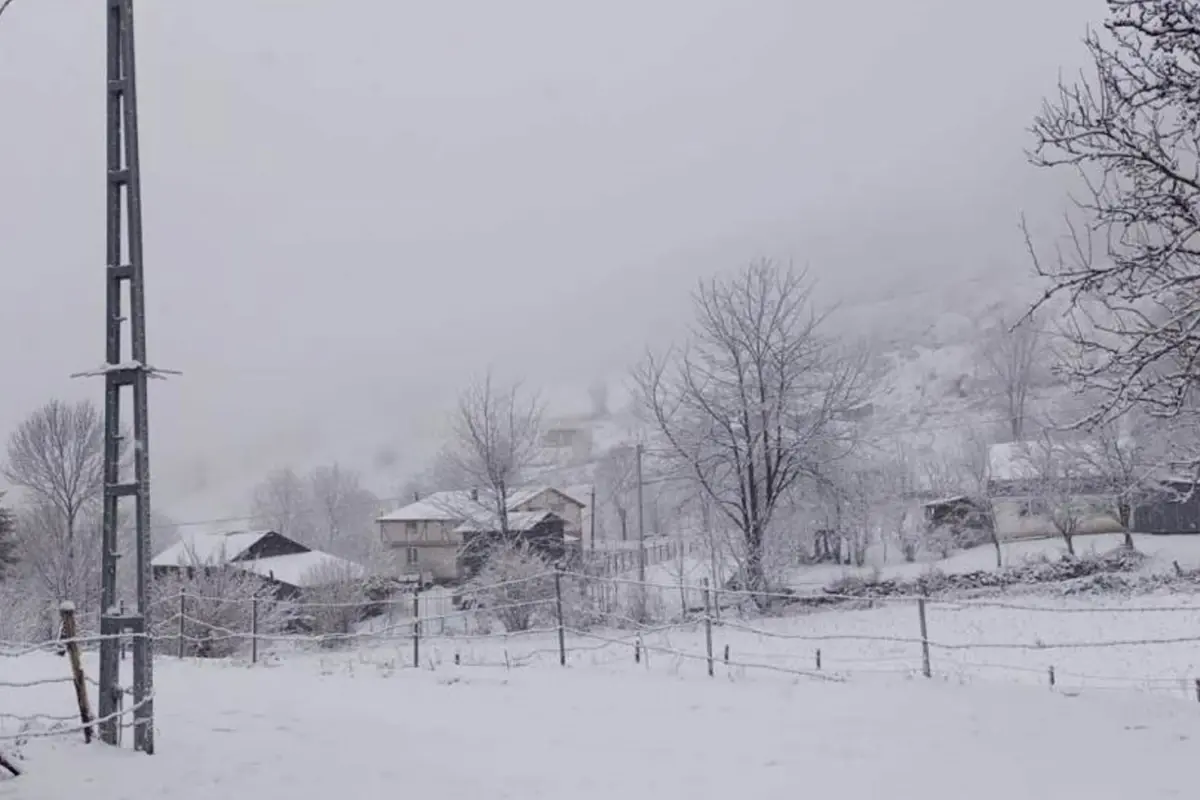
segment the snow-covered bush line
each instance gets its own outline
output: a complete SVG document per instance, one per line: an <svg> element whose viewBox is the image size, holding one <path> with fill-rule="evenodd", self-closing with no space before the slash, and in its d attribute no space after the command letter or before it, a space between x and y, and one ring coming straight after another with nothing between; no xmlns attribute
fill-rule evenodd
<svg viewBox="0 0 1200 800"><path fill-rule="evenodd" d="M1043 560L991 571L983 570L954 574L933 570L911 580L884 579L873 576L846 576L833 582L824 589L825 597L818 595L819 601L837 600L830 595L842 597L933 596L1024 588L1052 588L1063 594L1079 594L1113 592L1133 593L1154 591L1165 587L1185 585L1200 588L1200 570L1177 570L1174 575L1143 576L1133 574L1142 564L1145 557L1136 551L1120 548L1100 555L1083 557L1064 556L1058 561Z"/></svg>

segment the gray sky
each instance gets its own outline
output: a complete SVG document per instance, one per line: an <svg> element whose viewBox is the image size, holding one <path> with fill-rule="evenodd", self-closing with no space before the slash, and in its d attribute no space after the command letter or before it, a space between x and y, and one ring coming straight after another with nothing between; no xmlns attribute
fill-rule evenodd
<svg viewBox="0 0 1200 800"><path fill-rule="evenodd" d="M153 453L159 501L179 516L237 513L252 481L275 464L347 459L369 468L372 456L389 448L403 463L417 462L455 389L489 363L543 386L584 386L596 376L619 374L649 342L663 341L677 328L694 278L761 254L808 262L829 296L872 298L986 270L1001 274L1025 270L1016 224L1022 208L1042 215L1060 203L1060 189L1024 165L1025 128L1061 68L1080 64L1084 27L1104 14L1101 2L882 0L820 4L791 0L525 0L418 3L401 0L210 0L185 3L139 0L137 25L151 361L186 373L152 392ZM4 266L3 326L8 335L0 432L50 396L100 396L100 385L68 380L67 373L99 364L103 350L103 3L98 0L18 0L0 21L0 254Z"/></svg>

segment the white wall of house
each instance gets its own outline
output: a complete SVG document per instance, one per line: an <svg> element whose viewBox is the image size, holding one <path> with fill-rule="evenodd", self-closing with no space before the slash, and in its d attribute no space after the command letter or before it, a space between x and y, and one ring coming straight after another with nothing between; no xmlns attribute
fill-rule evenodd
<svg viewBox="0 0 1200 800"><path fill-rule="evenodd" d="M993 515L998 536L1001 540L1060 536L1044 503L1036 499L1016 497L1012 498L997 498L992 501ZM1081 509L1076 534L1084 535L1121 532L1121 527L1114 514L1107 510L1108 499L1101 497L1080 497L1077 501Z"/></svg>
<svg viewBox="0 0 1200 800"><path fill-rule="evenodd" d="M461 543L461 536L453 531L460 523L456 521L440 520L422 520L418 521L381 521L381 538L384 545L394 549L399 552L398 566L403 569L431 576L434 580L451 580L459 577L457 557Z"/></svg>

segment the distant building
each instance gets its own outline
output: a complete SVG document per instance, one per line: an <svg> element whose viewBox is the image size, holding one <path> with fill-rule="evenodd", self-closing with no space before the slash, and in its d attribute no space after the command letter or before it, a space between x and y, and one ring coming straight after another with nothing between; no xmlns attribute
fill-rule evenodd
<svg viewBox="0 0 1200 800"><path fill-rule="evenodd" d="M1001 540L1048 537L1060 534L1054 523L1052 506L1068 496L1077 519L1074 533L1081 535L1122 532L1121 525L1114 512L1115 504L1110 478L1095 465L1095 461L1080 457L1079 451L1088 449L1086 443L1009 442L993 445L989 450L989 472L988 491L997 535Z"/></svg>
<svg viewBox="0 0 1200 800"><path fill-rule="evenodd" d="M508 513L507 525L510 537L524 544L551 563L557 563L563 559L567 550L564 534L564 519L549 511L528 511ZM484 565L493 548L504 543L500 520L494 514L490 520L468 520L454 530L462 538L462 546L458 556L459 578L464 580L472 578Z"/></svg>
<svg viewBox="0 0 1200 800"><path fill-rule="evenodd" d="M1078 517L1076 534L1122 533L1123 529L1116 513L1117 490L1112 476L1104 474L1102 458L1086 456L1092 450L1088 442L1054 445L1024 442L994 444L989 452L989 492L997 534L1004 540L1058 535L1052 516L1052 504L1070 496L1073 511ZM1194 491L1192 479L1168 474L1154 475L1154 470L1148 470L1150 476L1140 481L1132 502L1130 528L1132 532L1159 534L1200 533L1200 491ZM1038 469L1048 456L1072 464L1066 480L1058 469Z"/></svg>
<svg viewBox="0 0 1200 800"><path fill-rule="evenodd" d="M424 579L436 582L455 582L465 579L471 564L464 564L462 558L467 535L485 532L498 527L496 505L488 493L475 490L455 490L436 492L378 518L382 543L389 547L403 550L405 567L421 574ZM514 526L514 519L519 519L523 524L534 518L517 515L550 512L562 524L557 526L564 547L581 547L584 502L560 490L546 485L515 488L508 494L506 506L510 531L526 535L541 535L541 529L520 531Z"/></svg>
<svg viewBox="0 0 1200 800"><path fill-rule="evenodd" d="M153 578L161 579L173 576L191 577L199 570L230 569L256 576L281 599L297 597L307 590L326 585L331 581L356 580L366 577L366 568L351 561L308 547L271 530L221 533L188 534L154 558L151 563Z"/></svg>

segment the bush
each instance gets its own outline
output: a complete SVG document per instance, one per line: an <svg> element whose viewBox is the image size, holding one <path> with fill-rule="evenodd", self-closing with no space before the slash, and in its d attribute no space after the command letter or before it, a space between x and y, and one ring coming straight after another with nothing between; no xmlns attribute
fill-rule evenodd
<svg viewBox="0 0 1200 800"><path fill-rule="evenodd" d="M249 635L254 628L255 602L257 598L257 631L261 636L280 632L286 625L288 614L261 580L251 573L228 567L193 567L153 581L152 600L156 611L152 625L153 632L166 654L179 654L182 633L182 653L186 656L221 658L233 655L249 642Z"/></svg>
<svg viewBox="0 0 1200 800"><path fill-rule="evenodd" d="M554 598L555 594L553 568L543 557L525 543L518 541L494 545L490 548L481 569L469 583L464 594L464 605L478 609L487 616L497 621L509 632L526 631L538 624L547 624L555 618Z"/></svg>
<svg viewBox="0 0 1200 800"><path fill-rule="evenodd" d="M304 592L303 601L297 605L302 610L305 626L309 632L321 638L321 646L332 646L344 642L355 632L357 623L369 616L372 604L369 594L370 584L361 567L350 562L333 561L312 570L305 577L304 582L307 587Z"/></svg>

